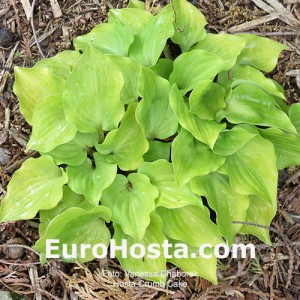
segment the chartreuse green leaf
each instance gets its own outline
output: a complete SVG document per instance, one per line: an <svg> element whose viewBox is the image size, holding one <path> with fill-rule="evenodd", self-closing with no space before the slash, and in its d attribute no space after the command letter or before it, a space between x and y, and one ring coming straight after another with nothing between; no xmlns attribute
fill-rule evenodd
<svg viewBox="0 0 300 300"><path fill-rule="evenodd" d="M145 25L142 31L137 34L132 45L130 46L129 51L129 56L135 61L145 66L150 67L156 64L165 46L167 39L174 35L174 30L172 25L173 19L173 12L170 8L165 8L157 15L151 18Z"/></svg>
<svg viewBox="0 0 300 300"><path fill-rule="evenodd" d="M107 161L115 163L119 166L119 168L125 171L128 170L136 170L143 162L143 156L147 151L149 146L148 142L143 133L142 127L138 124L135 118L135 114L137 103L133 103L128 106L126 113L123 119L119 128L108 133L103 143L96 146L97 152L107 155Z"/></svg>
<svg viewBox="0 0 300 300"><path fill-rule="evenodd" d="M135 258L128 254L128 255L125 259L120 250L116 251L116 255L121 264L123 268L130 272L145 274L145 276L138 276L151 281L166 283L166 259L163 254L163 250L161 246L166 238L162 231L162 221L160 217L155 213L151 213L151 221L144 235L143 239L137 239L125 234L120 226L114 224L115 233L113 237L117 245L121 245L123 240L127 242L127 252L130 253L130 248L134 245L139 244L145 248L145 256L141 258ZM148 248L153 244L158 244L154 251ZM138 247L135 252L136 254L140 254ZM161 254L156 258L155 256L158 251Z"/></svg>
<svg viewBox="0 0 300 300"><path fill-rule="evenodd" d="M275 216L277 209L277 204L276 199L270 203L270 202L261 199L254 195L249 195L249 206L246 215L245 222L253 223L250 225L243 225L239 231L240 233L247 234L251 234L256 236L265 243L269 245L272 245L269 234L269 230L255 225L270 226L272 220Z"/></svg>
<svg viewBox="0 0 300 300"><path fill-rule="evenodd" d="M118 127L118 124L122 118L124 113L124 108L120 100L120 92L124 83L123 77L121 72L115 64L110 60L108 56L102 54L96 51L93 47L89 46L79 60L71 74L66 81L63 98L66 119L77 127L79 131L86 133L91 133L97 131L108 131Z"/></svg>
<svg viewBox="0 0 300 300"><path fill-rule="evenodd" d="M88 210L93 208L93 206L81 195L74 193L66 184L63 188L63 195L62 199L58 202L57 206L51 209L45 210L40 210L39 215L40 219L39 228L39 236L42 237L45 235L48 226L52 219L68 209L74 207L79 207ZM46 253L40 253L40 261L43 265L47 262Z"/></svg>
<svg viewBox="0 0 300 300"><path fill-rule="evenodd" d="M80 51L76 51L66 50L68 51L63 51L52 57L44 59L40 61L35 64L35 67L45 68L49 68L51 70L52 74L57 76L62 77L65 79L69 76L77 62L81 56L82 55L78 52Z"/></svg>
<svg viewBox="0 0 300 300"><path fill-rule="evenodd" d="M277 169L281 170L289 166L300 165L300 137L296 135L284 132L276 128L270 128L266 129L258 129L261 136L265 139L269 140L274 146L275 151L277 158Z"/></svg>
<svg viewBox="0 0 300 300"><path fill-rule="evenodd" d="M168 142L154 141L150 141L149 144L149 149L145 155L144 156L144 160L148 162L151 162L160 159L164 159L168 162L170 158L171 142L167 143Z"/></svg>
<svg viewBox="0 0 300 300"><path fill-rule="evenodd" d="M281 51L288 49L286 46L273 40L252 34L238 34L237 36L241 37L246 39L246 44L244 48L238 58L238 63L244 65L249 65L266 72L270 72L276 67L278 57Z"/></svg>
<svg viewBox="0 0 300 300"><path fill-rule="evenodd" d="M209 80L205 80L200 82L191 93L189 98L190 108L190 112L195 113L200 119L214 120L217 112L222 109L226 107L226 104L224 100L226 93L225 89L220 85Z"/></svg>
<svg viewBox="0 0 300 300"><path fill-rule="evenodd" d="M225 161L225 157L216 154L206 145L200 142L196 141L190 133L186 130L182 129L180 133L174 140L172 144L172 159L176 182L180 187L188 183L194 177L208 174L208 173L216 171L219 167L223 165Z"/></svg>
<svg viewBox="0 0 300 300"><path fill-rule="evenodd" d="M157 75L164 78L168 80L169 77L173 70L173 61L169 59L165 58L160 58L157 63L152 67L151 68Z"/></svg>
<svg viewBox="0 0 300 300"><path fill-rule="evenodd" d="M197 275L208 280L214 284L217 284L217 257L213 254L213 250L208 248L203 250L206 256L212 255L210 258L206 258L199 256L201 255L196 255L196 257L191 257L199 253L199 248L187 245L188 249L188 258L178 258L174 256L176 249L177 248L173 245L183 243L180 241L173 240L169 238L169 242L174 246L170 249L170 253L173 257L166 260L175 265L187 273L197 274Z"/></svg>
<svg viewBox="0 0 300 300"><path fill-rule="evenodd" d="M148 21L154 17L148 12L134 7L127 7L129 8L117 9L110 9L109 14L108 22L111 23L120 22L124 25L130 28L133 34L136 35L140 34L144 29L144 28Z"/></svg>
<svg viewBox="0 0 300 300"><path fill-rule="evenodd" d="M93 155L95 166L94 168L92 161L88 157L82 165L78 166L68 166L66 170L67 174L69 178L68 184L71 189L76 193L84 195L91 204L95 206L99 203L103 190L111 185L114 180L117 173L117 165L112 163L107 162L106 158L103 154L95 153Z"/></svg>
<svg viewBox="0 0 300 300"><path fill-rule="evenodd" d="M46 154L51 156L57 164L67 164L71 166L78 166L84 163L86 159L89 148L93 147L98 143L99 137L97 132L91 133L85 133L77 132L73 140L65 144L60 145L51 151L46 153Z"/></svg>
<svg viewBox="0 0 300 300"><path fill-rule="evenodd" d="M245 195L253 194L271 203L276 200L277 184L278 173L276 163L276 156L274 148L271 142L259 136L256 136L247 142L246 144L233 154L227 157L225 163L218 171L223 174L228 174L232 188L238 193Z"/></svg>
<svg viewBox="0 0 300 300"><path fill-rule="evenodd" d="M174 0L171 5L174 11L175 16L174 23L175 35L171 38L174 43L179 45L182 51L183 52L187 52L191 46L202 40L206 37L206 32L204 27L207 23L202 13L194 6L190 3L185 0Z"/></svg>
<svg viewBox="0 0 300 300"><path fill-rule="evenodd" d="M103 192L101 200L101 204L108 207L112 212L112 221L116 224L120 225L124 233L131 236L136 239L143 239L147 228L150 222L150 214L155 208L155 200L159 195L157 188L151 184L149 179L146 175L134 173L130 173L127 178L125 176L118 174L112 184L106 189Z"/></svg>
<svg viewBox="0 0 300 300"><path fill-rule="evenodd" d="M218 76L218 81L228 92L232 89L242 84L251 84L255 85L271 95L284 99L285 99L284 92L283 88L277 83L271 79L265 77L263 73L256 69L250 66L236 64L230 72L221 72Z"/></svg>
<svg viewBox="0 0 300 300"><path fill-rule="evenodd" d="M226 156L234 154L237 151L241 148L249 141L254 138L257 134L256 133L252 133L238 126L236 126L229 130L225 130L221 132L214 146L213 151L215 153L219 155L223 155Z"/></svg>
<svg viewBox="0 0 300 300"><path fill-rule="evenodd" d="M183 96L181 94L176 85L174 85L171 92L170 97L170 103L171 107L174 111L176 113L179 124L185 129L189 131L196 139L206 144L211 148L213 148L214 144L217 139L220 132L225 128L225 124L220 124L213 120L209 120L201 119L195 114L190 112L190 108L187 99Z"/></svg>
<svg viewBox="0 0 300 300"><path fill-rule="evenodd" d="M195 88L200 81L213 79L224 66L224 61L218 56L214 54L204 50L194 50L187 53L182 54L175 59L173 72L171 74L169 79L172 86L175 82L178 87L182 92L184 94L191 90Z"/></svg>
<svg viewBox="0 0 300 300"><path fill-rule="evenodd" d="M62 198L57 205L57 206L51 209L46 210L42 210L39 212L40 220L39 229L39 233L40 237L44 236L45 233L48 226L52 219L53 219L60 214L70 208L75 207L79 207L83 209L90 210L94 208L83 196L75 193L66 185L63 188L63 196Z"/></svg>
<svg viewBox="0 0 300 300"><path fill-rule="evenodd" d="M94 27L90 32L85 35L79 36L75 38L73 42L76 50L86 51L88 46L91 45L96 49L100 51L104 54L114 54L122 56L128 56L129 46L133 43L134 37L131 31L128 27L118 22L113 23L102 23Z"/></svg>
<svg viewBox="0 0 300 300"><path fill-rule="evenodd" d="M235 35L226 34L224 33L216 34L208 33L206 38L196 44L192 49L198 49L205 50L209 52L213 53L221 57L224 61L223 70L227 70L233 67L237 60L238 55L240 54L246 43L246 40L242 38Z"/></svg>
<svg viewBox="0 0 300 300"><path fill-rule="evenodd" d="M47 67L47 68L36 67L30 68L19 67L15 67L14 70L15 78L15 82L13 88L14 92L18 98L20 107L20 111L30 125L32 124L33 112L37 104L48 98L63 93L64 84L65 80L64 79L53 74L51 68Z"/></svg>
<svg viewBox="0 0 300 300"><path fill-rule="evenodd" d="M256 125L275 127L292 133L296 132L295 128L286 114L276 106L271 96L256 86L249 84L242 84L232 90L230 97L226 100L227 104L226 108L217 114L217 120L221 120L222 118L226 118L230 122L235 124L240 123L246 123Z"/></svg>
<svg viewBox="0 0 300 300"><path fill-rule="evenodd" d="M121 102L124 104L128 104L137 101L137 100L139 96L138 90L138 86L140 75L142 68L141 66L133 61L129 58L125 57L115 56L111 55L113 56L109 56L112 61L116 64L122 73L123 75L124 81L124 85L121 91Z"/></svg>
<svg viewBox="0 0 300 300"><path fill-rule="evenodd" d="M65 117L62 99L62 94L57 94L48 98L37 104L33 113L32 124L32 133L29 141L27 145L27 149L32 149L37 150L41 152L48 152L52 150L59 145L64 144L72 140L76 136L77 128L73 124L67 121Z"/></svg>
<svg viewBox="0 0 300 300"><path fill-rule="evenodd" d="M209 205L217 214L217 225L220 232L226 239L230 246L234 241L234 237L242 226L241 224L232 224L232 221L245 221L246 212L249 205L249 197L245 195L242 195L233 190L230 184L228 176L216 173L211 173L204 176L194 178L190 184L192 191L197 194L206 197Z"/></svg>
<svg viewBox="0 0 300 300"><path fill-rule="evenodd" d="M6 195L1 203L1 209L0 218L1 222L23 219L30 219L34 217L40 209L50 209L55 207L62 197L62 186L69 180L66 174L61 168L57 167L50 156L43 156L36 159L30 158L23 163L20 169L15 172L8 186Z"/></svg>
<svg viewBox="0 0 300 300"><path fill-rule="evenodd" d="M149 177L151 183L156 186L159 191L159 196L156 202L156 206L160 206L165 207L170 209L177 208L188 205L194 205L202 207L202 202L201 198L195 195L187 185L180 187L176 184L175 180L174 171L171 163L170 163L165 160L161 159L151 163L145 163L139 168L138 172L144 174Z"/></svg>
<svg viewBox="0 0 300 300"><path fill-rule="evenodd" d="M127 7L130 8L134 8L142 10L146 10L146 3L142 1L136 0L129 0L128 5Z"/></svg>
<svg viewBox="0 0 300 300"><path fill-rule="evenodd" d="M222 238L218 230L217 226L210 220L210 216L208 208L206 207L201 208L197 206L190 205L182 207L179 208L169 209L161 207L157 208L157 212L161 217L163 221L163 233L168 237L172 239L181 241L195 247L198 247L204 244L210 243L213 247L218 244L223 242Z"/></svg>
<svg viewBox="0 0 300 300"><path fill-rule="evenodd" d="M298 135L300 135L300 103L294 103L296 104L292 104L289 109L289 117L290 119L297 131Z"/></svg>
<svg viewBox="0 0 300 300"><path fill-rule="evenodd" d="M171 88L168 81L160 77L150 70L144 68L141 75L140 82L140 94L142 98L137 107L136 114L136 120L142 127L146 138L149 140L156 138L161 139L165 139L176 133L178 126L176 115L169 105L169 99Z"/></svg>
<svg viewBox="0 0 300 300"><path fill-rule="evenodd" d="M90 211L75 207L70 208L60 214L51 220L43 237L38 240L33 248L42 253L46 253L46 244L47 240L60 240L56 245L58 250L52 250L52 254L58 254L61 259L68 262L75 262L75 258L71 258L63 255L63 244L67 244L68 254L69 255L73 254L72 245L76 245L76 260L81 263L87 262L93 260L94 256L92 252L92 247L96 244L102 243L108 246L111 236L109 231L104 222L110 222L111 213L109 209L103 206L97 206L94 210ZM84 257L81 253L81 244L90 244L91 248L86 248Z"/></svg>

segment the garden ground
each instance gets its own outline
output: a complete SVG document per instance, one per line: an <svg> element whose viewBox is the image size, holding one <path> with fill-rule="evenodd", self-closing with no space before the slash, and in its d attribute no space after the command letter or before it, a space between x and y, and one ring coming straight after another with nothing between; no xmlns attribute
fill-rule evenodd
<svg viewBox="0 0 300 300"><path fill-rule="evenodd" d="M176 282L187 282L187 287L165 289L154 287L136 287L120 288L120 283L138 280L125 276L118 278L102 274L99 270L104 267L116 270L122 270L116 260L96 260L85 265L65 264L53 259L41 267L37 254L30 248L38 238L36 220L0 224L0 290L11 291L19 295L25 295L14 299L184 299L245 299L249 300L262 299L300 299L300 170L294 167L280 172L278 191L278 213L271 225L272 247L266 246L254 237L238 237L237 241L255 243L257 251L257 259L230 259L220 261L218 267L219 284L215 286L203 279L194 277L169 278L170 285L176 286ZM8 0L0 0L0 165L0 198L4 197L6 187L14 171L19 168L25 158L38 156L36 152L23 152L31 130L20 113L17 100L12 91L14 79L12 71L13 66L31 66L44 57L50 57L63 50L72 48L72 39L76 36L87 32L100 22L105 22L109 8L127 6L123 1L88 0L34 1L35 7L32 12L28 1ZM287 45L290 49L282 52L277 68L269 75L285 87L288 103L300 102L300 0L231 0L197 0L192 3L200 9L208 21L207 30L214 33L223 31L232 33L251 32L277 40ZM24 246L16 249L2 247L6 243L20 243ZM155 1L154 6L164 5L165 1ZM0 299L4 299L4 294L0 294ZM153 4L146 2L149 8Z"/></svg>

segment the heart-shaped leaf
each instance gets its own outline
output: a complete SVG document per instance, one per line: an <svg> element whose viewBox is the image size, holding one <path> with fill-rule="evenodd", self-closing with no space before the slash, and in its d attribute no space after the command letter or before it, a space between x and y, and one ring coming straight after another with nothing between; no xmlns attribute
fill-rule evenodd
<svg viewBox="0 0 300 300"><path fill-rule="evenodd" d="M117 165L112 163L107 162L106 158L103 154L95 153L93 155L95 166L94 168L92 162L88 157L82 165L74 167L75 166L68 166L66 171L69 178L68 186L76 193L84 195L91 204L95 206L99 203L103 190L111 185L114 180L117 173Z"/></svg>
<svg viewBox="0 0 300 300"><path fill-rule="evenodd" d="M194 178L190 183L192 191L197 194L206 197L209 205L217 214L217 224L220 232L226 239L230 246L234 241L235 236L242 226L241 224L232 224L232 221L244 221L247 209L249 205L249 197L238 193L233 190L230 184L229 179L226 175L215 173L210 173L208 175Z"/></svg>
<svg viewBox="0 0 300 300"><path fill-rule="evenodd" d="M213 151L215 153L219 155L227 156L233 154L246 144L249 141L257 135L257 133L252 133L238 126L233 127L231 130L225 130L221 132L214 146Z"/></svg>
<svg viewBox="0 0 300 300"><path fill-rule="evenodd" d="M151 163L145 163L139 168L138 172L144 174L149 177L151 183L156 186L159 191L159 196L156 202L156 206L160 206L172 209L173 208L177 208L188 205L196 205L202 207L202 202L201 198L195 195L187 185L182 187L178 186L175 181L174 171L171 163L161 159Z"/></svg>
<svg viewBox="0 0 300 300"><path fill-rule="evenodd" d="M217 139L220 132L225 128L225 124L220 124L213 120L209 120L201 119L195 114L190 112L190 108L188 102L186 98L182 96L176 85L174 85L171 92L170 99L170 103L171 107L174 111L176 113L179 124L185 129L189 131L196 139L206 144L211 148L213 148L214 144Z"/></svg>
<svg viewBox="0 0 300 300"><path fill-rule="evenodd" d="M225 161L225 157L216 154L206 145L200 142L196 141L190 133L182 129L179 135L175 139L172 144L172 159L173 165L176 181L179 186L182 186L186 184L194 177L208 174L208 173L216 171L219 167L223 165Z"/></svg>
<svg viewBox="0 0 300 300"><path fill-rule="evenodd" d="M218 171L229 176L232 187L235 191L243 195L249 195L253 194L272 203L272 202L276 201L277 185L277 181L278 175L276 163L276 156L274 148L271 142L267 141L258 135L250 140L242 147L232 155L227 156L225 163Z"/></svg>
<svg viewBox="0 0 300 300"><path fill-rule="evenodd" d="M136 35L133 43L130 47L129 52L129 56L135 61L145 66L150 67L156 64L165 46L167 39L171 37L175 33L172 25L173 19L173 12L170 8L165 8L157 15L151 18L145 25L142 31Z"/></svg>
<svg viewBox="0 0 300 300"><path fill-rule="evenodd" d="M229 122L236 124L241 123L246 123L255 125L275 127L289 132L296 133L296 130L289 118L283 111L276 107L273 99L270 95L254 85L248 84L242 84L232 90L230 97L226 100L227 104L226 108L217 114L217 120L220 120L225 117Z"/></svg>
<svg viewBox="0 0 300 300"><path fill-rule="evenodd" d="M38 251L45 254L47 249L46 244L48 240L60 240L55 246L59 249L51 251L53 255L58 255L63 260L69 262L75 262L75 259L79 262L84 263L93 260L94 256L92 250L93 246L100 243L108 246L111 236L109 231L104 222L110 222L111 211L107 208L102 206L98 206L93 211L88 211L77 207L73 207L68 209L53 219L52 219L47 228L45 235L38 240L33 248ZM67 245L68 253L72 253L72 245L76 245L75 258L64 257L63 244ZM81 252L81 244L90 244L91 247L85 249L85 255L83 256Z"/></svg>
<svg viewBox="0 0 300 300"><path fill-rule="evenodd" d="M296 135L284 132L276 128L269 128L267 129L258 129L261 136L265 139L269 140L274 146L277 158L277 166L279 170L281 170L287 167L296 165L300 165L300 137Z"/></svg>
<svg viewBox="0 0 300 300"><path fill-rule="evenodd" d="M62 187L69 180L66 174L61 168L57 167L50 156L43 156L36 159L30 158L22 164L21 168L15 172L8 186L6 195L1 204L1 209L0 218L1 222L23 219L31 219L37 214L39 210L46 209L50 209L56 206L61 199L63 194Z"/></svg>
<svg viewBox="0 0 300 300"><path fill-rule="evenodd" d="M270 239L269 230L258 225L266 226L270 226L271 222L275 215L277 210L277 202L276 200L271 203L259 198L254 195L249 195L249 206L246 215L245 222L251 223L249 225L247 224L243 225L239 231L240 233L247 234L251 234L256 236L260 239L265 243L269 245L273 245Z"/></svg>
<svg viewBox="0 0 300 300"><path fill-rule="evenodd" d="M63 107L62 99L62 95L57 94L48 98L37 104L33 113L32 124L32 133L29 141L27 145L27 149L33 149L42 152L48 152L54 149L59 145L64 144L70 141L75 137L77 130L75 126L71 123L66 120Z"/></svg>
<svg viewBox="0 0 300 300"><path fill-rule="evenodd" d="M250 66L237 64L228 72L222 72L218 74L218 81L229 93L231 89L243 84L251 84L255 85L271 95L284 99L285 99L284 91L282 87L278 83L271 79L264 76L262 72Z"/></svg>
<svg viewBox="0 0 300 300"><path fill-rule="evenodd" d="M140 94L142 98L138 105L136 112L136 117L137 121L143 128L144 133L147 139L151 140L155 138L161 139L165 139L176 133L178 125L176 115L169 105L169 99L171 88L168 81L160 77L150 70L144 68L140 80Z"/></svg>
<svg viewBox="0 0 300 300"><path fill-rule="evenodd" d="M139 80L142 68L141 66L133 61L129 58L125 57L115 56L111 55L110 58L118 67L122 73L123 75L124 81L124 85L121 91L121 101L123 104L127 104L135 102L138 99L139 95L138 88Z"/></svg>
<svg viewBox="0 0 300 300"><path fill-rule="evenodd" d="M177 248L173 246L170 250L172 257L167 260L169 262L182 269L184 272L189 273L196 274L201 277L206 279L214 284L217 284L217 258L213 253L213 249L205 249L205 255L211 255L211 258L201 257L200 255L196 255L196 257L191 257L199 253L199 248L188 245L188 258L176 258L174 255ZM169 242L173 244L173 245L182 243L180 241L176 241L169 238Z"/></svg>
<svg viewBox="0 0 300 300"><path fill-rule="evenodd" d="M210 219L209 210L205 207L201 208L197 206L188 205L183 207L172 209L163 208L161 207L157 208L157 212L161 217L163 221L163 233L167 236L175 240L182 241L192 246L199 247L203 244L209 243L213 247L218 244L223 243L223 241L217 227Z"/></svg>
<svg viewBox="0 0 300 300"><path fill-rule="evenodd" d="M97 152L107 155L107 161L115 163L119 166L119 168L125 171L128 170L135 170L142 164L143 160L143 156L147 151L149 146L148 142L144 136L142 128L137 122L135 117L135 113L137 104L130 104L127 109L126 113L123 119L119 128L108 133L103 143L96 146Z"/></svg>
<svg viewBox="0 0 300 300"><path fill-rule="evenodd" d="M206 37L206 32L204 27L207 23L202 13L194 6L186 0L174 0L171 5L174 11L175 18L174 23L175 35L171 38L174 43L178 44L183 52L187 52L191 46L198 42L202 40Z"/></svg>
<svg viewBox="0 0 300 300"><path fill-rule="evenodd" d="M118 125L124 113L124 108L120 100L120 92L124 83L123 77L121 72L115 64L110 60L108 56L102 54L89 46L76 65L73 71L66 81L63 98L66 119L77 127L79 131L86 133L91 133L97 131L108 131L118 127Z"/></svg>
<svg viewBox="0 0 300 300"><path fill-rule="evenodd" d="M74 193L66 184L63 188L63 196L61 200L59 202L56 207L53 208L48 210L41 210L39 213L40 219L39 230L39 234L41 238L46 232L48 226L52 219L53 219L60 214L70 208L75 207L79 207L83 209L89 210L93 209L93 206L81 195Z"/></svg>
<svg viewBox="0 0 300 300"><path fill-rule="evenodd" d="M89 148L93 147L98 143L99 137L97 132L91 133L85 133L77 132L73 140L65 144L60 145L51 151L46 153L46 154L51 156L57 164L67 164L71 166L78 166L84 163L86 159Z"/></svg>
<svg viewBox="0 0 300 300"><path fill-rule="evenodd" d="M211 81L203 81L199 83L191 93L189 98L190 108L190 112L195 113L200 119L214 120L216 113L220 110L226 107L226 104L224 100L226 93L225 89L220 85Z"/></svg>
<svg viewBox="0 0 300 300"><path fill-rule="evenodd" d="M73 42L76 50L86 51L89 45L91 45L98 50L104 54L115 54L121 56L128 56L129 46L133 43L134 37L131 31L128 27L118 22L113 23L102 23L94 27L88 34L76 37Z"/></svg>
<svg viewBox="0 0 300 300"><path fill-rule="evenodd" d="M116 225L114 226L115 230L114 239L117 245L121 245L124 240L127 244L127 252L130 252L130 248L134 245L138 244L142 245L146 249L144 258L133 258L132 255L128 255L125 259L120 252L121 251L117 251L116 255L121 264L123 268L130 272L136 273L140 273L142 278L147 280L151 280L156 282L160 282L164 284L166 281L166 258L162 255L163 251L162 246L161 246L166 238L162 232L162 221L160 217L155 213L151 213L151 221L144 235L143 239L136 239L128 235L123 232L120 226ZM149 251L149 247L154 244L158 246L154 249L161 253L159 257L155 258L148 257L156 254L152 251ZM141 275L145 273L145 276Z"/></svg>
<svg viewBox="0 0 300 300"><path fill-rule="evenodd" d="M51 70L52 74L61 77L65 79L69 76L76 64L81 56L82 55L78 52L80 51L76 51L66 50L68 51L63 51L52 57L43 59L43 60L38 61L35 65L35 67L44 68L48 68Z"/></svg>
<svg viewBox="0 0 300 300"><path fill-rule="evenodd" d="M109 14L108 22L111 23L121 22L124 25L130 28L133 34L136 35L140 34L143 30L148 21L154 17L148 12L144 10L142 10L138 8L128 7L129 8L117 9L110 9Z"/></svg>
<svg viewBox="0 0 300 300"><path fill-rule="evenodd" d="M249 65L266 72L270 72L276 67L278 57L281 51L288 49L286 46L273 40L252 34L238 34L237 36L241 37L246 39L246 44L244 48L238 58L238 62L243 65Z"/></svg>
<svg viewBox="0 0 300 300"><path fill-rule="evenodd" d="M208 51L217 55L223 59L224 63L223 70L227 70L231 68L235 65L237 58L240 53L245 46L246 40L241 37L234 35L226 34L224 33L216 34L208 33L206 38L201 41L195 45L192 49L199 49Z"/></svg>
<svg viewBox="0 0 300 300"><path fill-rule="evenodd" d="M147 228L150 222L150 214L155 208L155 200L159 194L157 188L151 184L149 178L142 174L131 173L127 178L125 176L118 174L112 184L108 188L103 191L101 203L111 209L112 213L112 221L116 224L120 225L124 233L138 239L143 239Z"/></svg>
<svg viewBox="0 0 300 300"><path fill-rule="evenodd" d="M15 80L13 91L17 95L20 105L20 110L22 114L25 118L28 123L32 125L32 118L34 109L37 104L50 97L57 95L61 95L63 91L64 85L65 80L61 77L53 75L52 71L49 67L45 68L37 67L30 68L16 67L14 68Z"/></svg>
<svg viewBox="0 0 300 300"><path fill-rule="evenodd" d="M189 91L195 88L199 81L208 80L213 79L224 66L224 61L218 56L214 54L204 50L194 50L187 53L182 54L174 60L174 67L173 71L170 76L169 80L172 86L175 82L184 95Z"/></svg>

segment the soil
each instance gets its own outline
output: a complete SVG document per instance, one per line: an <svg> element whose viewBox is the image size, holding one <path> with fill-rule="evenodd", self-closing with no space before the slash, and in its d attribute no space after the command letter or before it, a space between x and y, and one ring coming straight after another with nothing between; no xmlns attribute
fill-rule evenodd
<svg viewBox="0 0 300 300"><path fill-rule="evenodd" d="M252 236L238 236L237 241L255 243L257 255L255 259L231 259L219 261L218 272L219 284L215 286L200 277L169 278L169 289L155 288L120 287L115 281L126 283L137 279L125 277L124 273L120 279L100 273L98 269L105 265L114 270L123 271L116 260L101 261L97 260L84 265L63 263L57 260L51 260L45 265L41 267L37 254L30 248L38 238L37 225L36 220L4 223L0 227L0 290L12 291L22 299L184 299L245 299L249 300L262 299L300 299L299 245L300 233L300 169L290 168L280 172L278 191L278 212L271 226L272 247L266 246ZM41 50L36 45L31 24L26 15L23 6L28 1L0 0L0 191L0 199L4 197L6 187L13 173L27 157L37 156L35 152L25 153L25 148L31 129L18 110L18 102L12 91L14 66L31 66L44 56L49 57L60 51L72 48L72 39L91 30L95 25L106 20L108 9L112 7L125 7L127 2L115 1L84 0L80 1L62 0L58 2L62 13L62 17L54 17L54 13L49 1L35 0L35 8L33 12L34 26ZM290 49L283 52L276 68L269 76L278 81L285 89L288 103L300 102L300 3L296 0L279 1L288 10L278 12L283 20L278 18L263 24L258 22L246 30L277 40L289 46ZM199 8L208 20L207 30L211 32L231 32L233 27L251 21L258 21L269 13L254 4L264 1L252 0L199 0L192 3ZM286 21L287 11L293 16L296 21L287 25ZM3 244L23 244L22 248L6 248ZM185 287L175 287L179 281L187 283ZM265 0L265 3L278 2L274 0ZM165 3L156 1L155 6ZM177 270L170 264L169 269Z"/></svg>

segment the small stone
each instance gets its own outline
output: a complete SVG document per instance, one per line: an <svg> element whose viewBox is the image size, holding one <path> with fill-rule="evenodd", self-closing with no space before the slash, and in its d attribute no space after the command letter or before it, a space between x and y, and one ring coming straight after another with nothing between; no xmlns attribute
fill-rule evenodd
<svg viewBox="0 0 300 300"><path fill-rule="evenodd" d="M7 47L11 44L12 44L14 40L14 36L12 32L9 30L5 28L1 28L3 29L0 29L0 46L3 47Z"/></svg>
<svg viewBox="0 0 300 300"><path fill-rule="evenodd" d="M17 259L21 258L24 254L25 253L25 249L21 247L4 247L3 249L3 253L7 258L12 259ZM25 245L25 243L24 239L20 238L12 238L6 242L6 245L11 245L18 244Z"/></svg>
<svg viewBox="0 0 300 300"><path fill-rule="evenodd" d="M0 147L0 166L5 166L11 158L11 154L9 150L5 148ZM0 140L5 138L6 141L6 137L2 135L0 135Z"/></svg>

